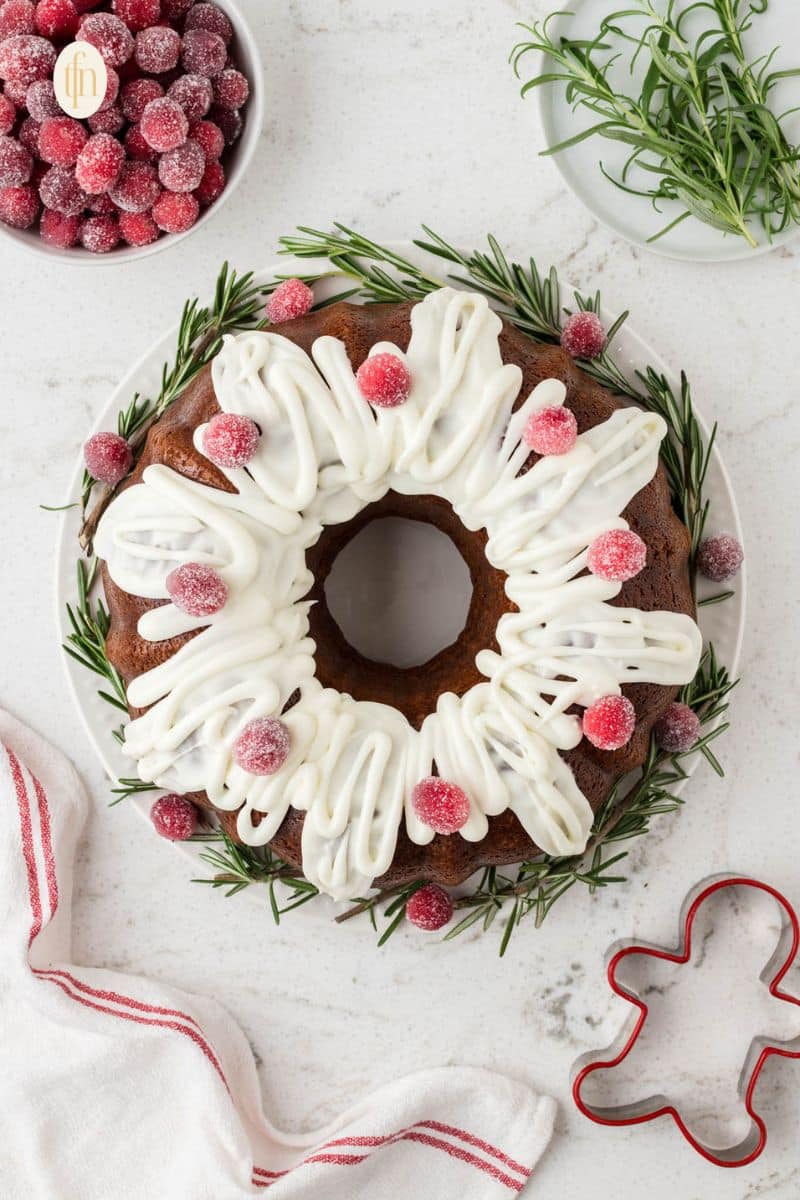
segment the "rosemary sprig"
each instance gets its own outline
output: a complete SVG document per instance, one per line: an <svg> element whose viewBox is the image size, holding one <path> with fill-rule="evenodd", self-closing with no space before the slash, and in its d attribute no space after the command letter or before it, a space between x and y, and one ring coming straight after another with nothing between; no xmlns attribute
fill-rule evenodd
<svg viewBox="0 0 800 1200"><path fill-rule="evenodd" d="M128 713L124 683L119 673L108 658L105 644L110 625L109 615L101 598L93 601L92 594L97 577L98 559L85 560L81 557L77 562L77 587L78 599L76 605L67 605L66 609L71 630L64 644L64 650L84 667L104 679L111 690L98 690L98 695L118 710Z"/></svg>
<svg viewBox="0 0 800 1200"><path fill-rule="evenodd" d="M211 847L198 855L215 872L211 878L200 878L193 881L224 890L226 896L231 896L253 884L266 884L269 891L270 907L275 924L279 924L282 916L313 899L319 894L317 888L267 847L253 848L234 842L224 830L220 828L194 835L192 841L206 843ZM282 899L277 890L278 884L288 895Z"/></svg>
<svg viewBox="0 0 800 1200"><path fill-rule="evenodd" d="M775 51L757 60L748 59L743 42L755 15L767 10L767 0L700 0L687 4L670 0L658 7L652 0L637 0L630 6L607 15L593 39L550 36L551 21L570 14L554 12L543 21L521 26L528 36L512 49L511 62L518 78L529 53L541 53L553 66L523 83L522 96L550 82L565 85L567 103L598 118L591 126L541 153L551 155L596 135L631 148L621 173L614 177L600 164L604 175L624 191L647 197L659 212L662 201L677 201L685 210L648 240L655 240L690 215L719 230L758 245L750 227L757 220L769 238L800 219L800 147L788 142L778 117L769 106L777 81L800 70L772 70ZM640 56L648 64L638 91L621 92L615 76L625 65L632 80ZM644 181L637 188L629 181L634 166ZM697 31L698 14L703 14L703 27Z"/></svg>

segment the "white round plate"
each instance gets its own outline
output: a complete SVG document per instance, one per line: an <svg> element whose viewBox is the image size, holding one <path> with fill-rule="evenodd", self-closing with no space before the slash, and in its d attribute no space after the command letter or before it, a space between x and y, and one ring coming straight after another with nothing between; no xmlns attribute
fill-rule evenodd
<svg viewBox="0 0 800 1200"><path fill-rule="evenodd" d="M97 695L102 681L65 653L61 654L69 686L89 739L111 780L135 774L135 764L123 755L112 733L124 716ZM88 434L104 429L116 428L117 414L136 392L144 396L156 394L160 385L162 365L173 357L177 332L177 325L147 350L109 396ZM722 603L700 609L700 624L706 641L713 641L719 658L734 678L738 667L744 623L745 601L745 570L735 580L735 596ZM70 631L65 606L76 602L76 561L78 557L79 510L76 506L63 512L56 562L56 619L59 642L64 643ZM713 448L705 490L710 503L709 532L731 532L741 540L739 516L730 481L718 451ZM626 322L614 341L616 362L627 375L650 364L675 386L675 376ZM423 267L434 276L442 275L442 261L426 254L409 243L390 243L392 249ZM256 282L271 280L275 275L308 272L309 263L287 258L255 274ZM80 493L84 463L77 462L66 503L73 501ZM147 793L127 800L147 819L154 795ZM343 289L341 280L328 280L316 286L318 300ZM203 847L200 843L174 843L182 851L196 860ZM699 581L699 598L720 590L719 586ZM701 759L699 755L687 761L690 774ZM199 872L208 874L206 866L200 862ZM573 290L565 283L565 295Z"/></svg>
<svg viewBox="0 0 800 1200"><path fill-rule="evenodd" d="M664 203L657 212L647 198L628 194L602 175L599 162L617 179L631 148L595 135L551 157L568 185L598 220L624 238L658 254L677 259L716 262L750 258L781 245L795 236L798 227L790 226L769 242L757 221L750 229L758 244L754 249L741 237L725 234L691 216L654 242L647 241L684 211L677 202ZM746 35L747 51L755 58L781 46L772 66L775 70L795 68L800 60L796 50L796 10L792 4L777 2L753 18L752 28ZM550 83L537 88L546 144L549 148L598 122L597 116L582 107L574 111L567 102L563 83ZM562 37L594 38L602 20L614 8L605 0L583 0L573 11L558 14L547 28L553 42ZM772 94L771 107L777 114L800 105L800 78L780 80ZM608 79L620 93L634 94L646 65L642 54L632 84L625 65L612 68ZM555 68L551 60L533 54L522 61L520 77L523 81ZM783 122L789 141L800 140L800 113L795 112ZM652 186L653 179L646 172L633 170L628 178L632 187Z"/></svg>

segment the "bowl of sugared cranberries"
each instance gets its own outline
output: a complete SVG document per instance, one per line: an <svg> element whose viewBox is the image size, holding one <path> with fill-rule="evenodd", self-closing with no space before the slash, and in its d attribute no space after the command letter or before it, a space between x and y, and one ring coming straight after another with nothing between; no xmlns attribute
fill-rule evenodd
<svg viewBox="0 0 800 1200"><path fill-rule="evenodd" d="M256 42L233 0L0 0L0 232L34 252L76 263L117 262L145 256L175 243L202 225L237 188L255 152L263 120L262 69ZM83 121L64 113L56 98L53 79L55 61L63 48L81 40L98 50L108 70L108 84L100 110Z"/></svg>

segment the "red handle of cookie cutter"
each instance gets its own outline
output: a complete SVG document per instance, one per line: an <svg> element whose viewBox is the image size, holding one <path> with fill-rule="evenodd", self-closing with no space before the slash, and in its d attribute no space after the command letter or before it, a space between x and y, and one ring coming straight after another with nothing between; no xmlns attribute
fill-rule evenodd
<svg viewBox="0 0 800 1200"><path fill-rule="evenodd" d="M642 943L624 943L612 952L607 968L607 977L612 990L638 1010L634 1024L621 1049L611 1058L596 1058L594 1053L582 1056L575 1065L572 1091L574 1102L583 1115L598 1124L609 1126L630 1126L669 1116L689 1144L706 1160L720 1167L739 1167L751 1163L762 1153L767 1141L766 1124L753 1105L753 1095L761 1072L770 1055L800 1059L800 1037L788 1043L775 1043L759 1037L753 1039L740 1079L739 1091L751 1121L750 1131L738 1144L724 1149L716 1149L698 1140L687 1127L678 1110L665 1096L655 1096L635 1104L606 1108L592 1106L582 1097L582 1088L587 1078L596 1070L612 1068L624 1060L633 1048L649 1012L646 1002L618 982L616 976L618 965L630 954L637 953L677 964L686 964L691 957L693 925L698 911L709 897L725 888L754 888L772 897L781 912L781 933L776 949L760 976L773 996L800 1007L800 999L782 991L780 984L796 957L800 940L800 926L796 912L786 897L771 885L746 876L723 875L704 880L691 891L684 902L681 914L681 939L675 951Z"/></svg>

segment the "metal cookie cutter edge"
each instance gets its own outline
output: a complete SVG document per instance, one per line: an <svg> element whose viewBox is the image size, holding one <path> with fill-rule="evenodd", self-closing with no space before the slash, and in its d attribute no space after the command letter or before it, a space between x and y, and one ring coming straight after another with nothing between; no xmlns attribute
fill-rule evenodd
<svg viewBox="0 0 800 1200"><path fill-rule="evenodd" d="M787 1042L773 1042L762 1036L753 1037L739 1079L738 1090L751 1121L749 1132L736 1144L722 1149L709 1146L694 1136L684 1122L677 1108L665 1095L657 1094L639 1102L611 1107L593 1106L583 1099L582 1088L587 1078L596 1070L612 1068L620 1063L632 1049L650 1012L647 1003L616 980L616 971L621 961L633 952L684 965L691 957L693 924L700 908L709 897L725 888L755 888L773 898L781 913L781 930L776 948L759 976L772 996L800 1007L800 999L781 990L780 984L796 957L800 943L800 923L793 907L783 894L770 885L748 876L723 874L706 878L696 885L685 898L680 915L680 942L675 950L630 940L614 943L609 952L607 978L612 991L633 1005L638 1011L630 1032L625 1034L626 1023L612 1046L598 1053L604 1055L621 1043L621 1047L611 1058L599 1057L595 1051L582 1055L573 1066L572 1094L576 1105L582 1114L598 1124L609 1126L628 1126L640 1124L665 1116L670 1116L688 1143L709 1162L722 1167L739 1167L751 1163L762 1153L767 1141L766 1124L753 1105L753 1096L762 1069L771 1055L800 1059L800 1036Z"/></svg>

